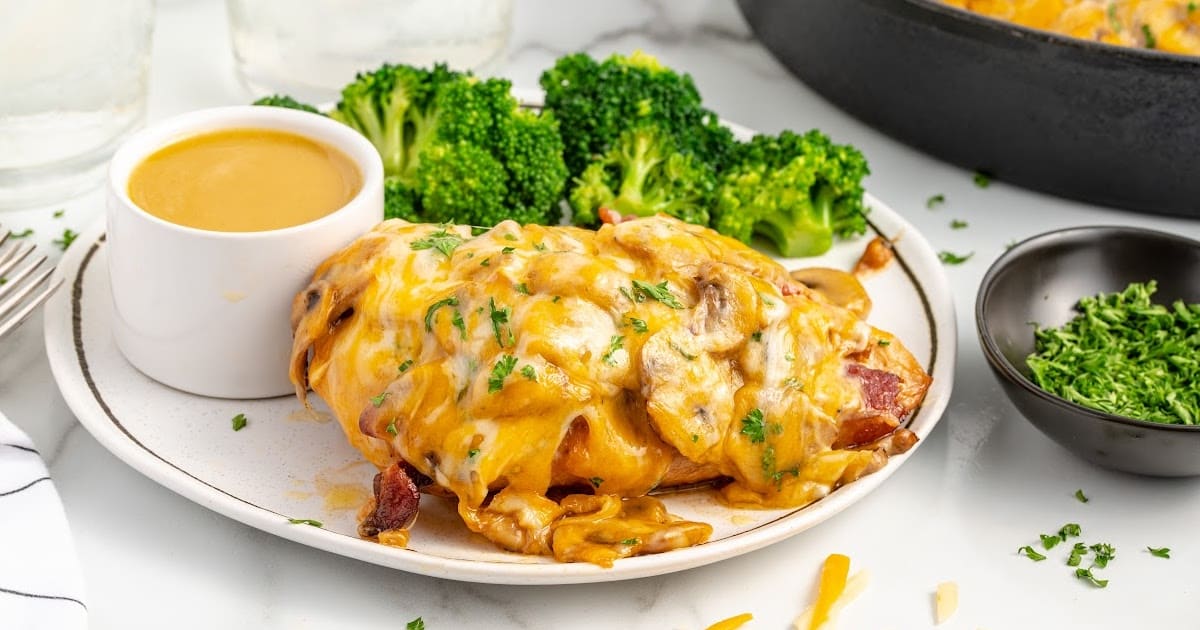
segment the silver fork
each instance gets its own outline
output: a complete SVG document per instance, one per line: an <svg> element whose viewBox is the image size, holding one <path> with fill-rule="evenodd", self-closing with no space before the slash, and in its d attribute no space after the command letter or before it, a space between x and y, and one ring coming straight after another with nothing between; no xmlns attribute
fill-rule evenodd
<svg viewBox="0 0 1200 630"><path fill-rule="evenodd" d="M62 278L50 282L53 266L41 269L48 257L42 255L26 263L35 249L33 243L23 244L7 230L0 227L0 338L4 337L18 326L56 291L62 283Z"/></svg>

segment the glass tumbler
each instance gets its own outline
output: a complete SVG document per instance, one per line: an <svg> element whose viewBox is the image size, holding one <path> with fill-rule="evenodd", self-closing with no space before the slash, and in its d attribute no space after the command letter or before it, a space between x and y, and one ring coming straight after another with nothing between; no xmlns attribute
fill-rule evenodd
<svg viewBox="0 0 1200 630"><path fill-rule="evenodd" d="M428 66L441 61L458 70L475 70L497 57L505 49L511 28L512 0L227 0L233 46L238 73L255 97L273 93L286 94L313 104L336 101L342 87L351 82L357 72L373 69L386 62Z"/></svg>
<svg viewBox="0 0 1200 630"><path fill-rule="evenodd" d="M0 210L50 204L99 184L108 159L121 140L144 121L154 0L0 0Z"/></svg>

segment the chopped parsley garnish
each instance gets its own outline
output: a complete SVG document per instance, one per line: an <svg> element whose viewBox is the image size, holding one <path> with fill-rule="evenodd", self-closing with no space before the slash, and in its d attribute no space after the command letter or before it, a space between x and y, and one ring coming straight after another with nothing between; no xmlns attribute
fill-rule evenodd
<svg viewBox="0 0 1200 630"><path fill-rule="evenodd" d="M1040 534L1041 542L1044 549L1049 550L1056 546L1058 543L1063 541L1056 535L1050 535Z"/></svg>
<svg viewBox="0 0 1200 630"><path fill-rule="evenodd" d="M516 285L516 291L522 294L526 295L530 295L530 292L526 284L527 283L522 282Z"/></svg>
<svg viewBox="0 0 1200 630"><path fill-rule="evenodd" d="M616 366L617 362L613 355L624 347L623 346L624 336L614 335L610 340L609 347L603 354L601 358L603 363L610 366Z"/></svg>
<svg viewBox="0 0 1200 630"><path fill-rule="evenodd" d="M389 434L394 436L398 435L398 431L396 426L395 419L389 422L386 428L386 430Z"/></svg>
<svg viewBox="0 0 1200 630"><path fill-rule="evenodd" d="M369 398L372 405L377 408L381 406L388 397L390 393L385 391L376 396Z"/></svg>
<svg viewBox="0 0 1200 630"><path fill-rule="evenodd" d="M968 227L968 223L963 220L955 219L950 222L950 228L956 230L960 229L964 229Z"/></svg>
<svg viewBox="0 0 1200 630"><path fill-rule="evenodd" d="M1021 547L1017 550L1018 554L1023 554L1030 559L1034 561L1044 561L1046 557L1032 548L1034 547L1028 546L1029 545Z"/></svg>
<svg viewBox="0 0 1200 630"><path fill-rule="evenodd" d="M629 318L631 325L635 332L642 334L647 333L649 329L647 324L644 320L637 318L633 318Z"/></svg>
<svg viewBox="0 0 1200 630"><path fill-rule="evenodd" d="M467 339L467 332L464 320L461 312L455 309L452 316L452 325L460 331L460 337L463 341Z"/></svg>
<svg viewBox="0 0 1200 630"><path fill-rule="evenodd" d="M1166 559L1170 559L1170 549L1166 547L1158 548L1147 547L1147 551L1153 556Z"/></svg>
<svg viewBox="0 0 1200 630"><path fill-rule="evenodd" d="M542 252L547 251L547 247L544 243L540 242L535 242L534 245L535 250Z"/></svg>
<svg viewBox="0 0 1200 630"><path fill-rule="evenodd" d="M1195 386L1200 380L1200 304L1186 304L1180 300L1169 306L1152 303L1151 297L1157 289L1155 281L1130 284L1124 291L1082 298L1076 306L1079 315L1062 327L1035 330L1035 352L1026 359L1033 382L1046 391L1077 404L1116 415L1165 424L1192 425L1200 423L1200 389Z"/></svg>
<svg viewBox="0 0 1200 630"><path fill-rule="evenodd" d="M1083 556L1087 555L1088 549L1084 543L1075 543L1066 562L1067 565L1072 567L1079 566Z"/></svg>
<svg viewBox="0 0 1200 630"><path fill-rule="evenodd" d="M469 459L470 458L474 458L480 453L480 449L476 448L473 448L468 450L467 454Z"/></svg>
<svg viewBox="0 0 1200 630"><path fill-rule="evenodd" d="M1188 16L1195 11L1196 11L1197 7L1197 3L1193 1L1194 2L1189 2L1186 8Z"/></svg>
<svg viewBox="0 0 1200 630"><path fill-rule="evenodd" d="M61 238L51 241L63 251L66 251L79 235L74 231L70 229L64 229Z"/></svg>
<svg viewBox="0 0 1200 630"><path fill-rule="evenodd" d="M789 377L783 381L783 385L790 388L796 389L802 391L803 389L803 384L798 377Z"/></svg>
<svg viewBox="0 0 1200 630"><path fill-rule="evenodd" d="M684 307L676 298L669 289L667 281L663 281L657 285L652 285L646 282L638 280L633 280L633 284L635 291L644 296L658 301L673 309L683 309Z"/></svg>
<svg viewBox="0 0 1200 630"><path fill-rule="evenodd" d="M773 476L776 465L775 450L773 446L769 446L764 449L761 460L761 466L764 474Z"/></svg>
<svg viewBox="0 0 1200 630"><path fill-rule="evenodd" d="M320 528L323 527L323 523L320 521L312 519L303 519L289 518L288 521L291 524L302 524Z"/></svg>
<svg viewBox="0 0 1200 630"><path fill-rule="evenodd" d="M509 246L507 246L502 248L501 253L504 254L511 254L511 253L515 252L515 247Z"/></svg>
<svg viewBox="0 0 1200 630"><path fill-rule="evenodd" d="M425 624L422 617L420 617L408 622L406 626L405 630L426 630Z"/></svg>
<svg viewBox="0 0 1200 630"><path fill-rule="evenodd" d="M756 342L761 342L762 338L762 331L757 331L751 334L751 339Z"/></svg>
<svg viewBox="0 0 1200 630"><path fill-rule="evenodd" d="M32 228L28 228L20 232L11 232L10 235L12 238L16 238L18 239L22 238L26 238L34 234L34 230Z"/></svg>
<svg viewBox="0 0 1200 630"><path fill-rule="evenodd" d="M490 258L484 258L480 263L481 268L482 267L486 267L490 266Z"/></svg>
<svg viewBox="0 0 1200 630"><path fill-rule="evenodd" d="M752 443L762 443L765 439L765 423L762 411L757 408L753 408L741 421L742 427L740 433L747 436Z"/></svg>
<svg viewBox="0 0 1200 630"><path fill-rule="evenodd" d="M927 199L926 204L927 209L933 210L934 209L945 202L945 196L942 194L937 194L932 196Z"/></svg>
<svg viewBox="0 0 1200 630"><path fill-rule="evenodd" d="M603 478L599 477L591 477L589 481L595 488L599 488L603 482Z"/></svg>
<svg viewBox="0 0 1200 630"><path fill-rule="evenodd" d="M1011 249L1017 245L1018 243L1019 242L1014 239L1015 240L1011 240L1005 244L1005 249L1006 251Z"/></svg>
<svg viewBox="0 0 1200 630"><path fill-rule="evenodd" d="M697 434L692 434L691 437L692 442L694 443L698 442L700 436Z"/></svg>
<svg viewBox="0 0 1200 630"><path fill-rule="evenodd" d="M60 209L53 212L53 218L61 218L63 217L65 213L65 209Z"/></svg>
<svg viewBox="0 0 1200 630"><path fill-rule="evenodd" d="M640 539L636 538L628 538L621 541L621 545L632 546L640 544Z"/></svg>
<svg viewBox="0 0 1200 630"><path fill-rule="evenodd" d="M489 315L495 338L499 346L503 348L505 345L504 337L502 334L502 326L508 324L511 311L509 307L497 309L494 299L489 299ZM513 332L508 328L508 342L510 346L513 342Z"/></svg>
<svg viewBox="0 0 1200 630"><path fill-rule="evenodd" d="M448 258L450 258L454 250L465 241L464 239L455 233L448 232L444 224L438 230L431 233L424 238L411 242L411 249L415 251L433 249L438 251Z"/></svg>
<svg viewBox="0 0 1200 630"><path fill-rule="evenodd" d="M517 241L518 237L515 235L510 233L506 233L505 235L504 233L504 239L510 241Z"/></svg>
<svg viewBox="0 0 1200 630"><path fill-rule="evenodd" d="M244 413L239 413L232 418L231 422L233 431L239 431L245 428L248 422L247 418Z"/></svg>
<svg viewBox="0 0 1200 630"><path fill-rule="evenodd" d="M938 253L939 260L943 263L949 265L957 265L967 262L974 254L974 252L970 252L964 255L960 255L949 251L943 250Z"/></svg>
<svg viewBox="0 0 1200 630"><path fill-rule="evenodd" d="M669 347L676 351L684 358L689 361L694 361L697 357L697 355L691 354L682 349L682 348L673 341L669 342Z"/></svg>
<svg viewBox="0 0 1200 630"><path fill-rule="evenodd" d="M1088 503L1089 499L1084 493L1081 489L1077 489L1074 494L1075 498L1082 503Z"/></svg>
<svg viewBox="0 0 1200 630"><path fill-rule="evenodd" d="M1064 543L1068 537L1077 537L1081 535L1081 529L1079 525L1075 523L1069 523L1060 528L1058 535L1059 537Z"/></svg>
<svg viewBox="0 0 1200 630"><path fill-rule="evenodd" d="M413 363L413 359L407 359L398 366L398 372L402 374L412 367Z"/></svg>
<svg viewBox="0 0 1200 630"><path fill-rule="evenodd" d="M1079 568L1075 570L1075 575L1077 578L1085 580L1091 583L1094 587L1102 588L1106 587L1109 581L1100 579L1094 576L1090 568L1088 569Z"/></svg>
<svg viewBox="0 0 1200 630"><path fill-rule="evenodd" d="M1122 29L1122 25L1118 17L1117 12L1118 8L1116 2L1112 2L1109 6L1107 12L1110 24L1110 27L1114 33L1120 33Z"/></svg>
<svg viewBox="0 0 1200 630"><path fill-rule="evenodd" d="M1110 560L1115 559L1116 550L1111 544L1103 543L1090 545L1089 549L1094 553L1094 565L1101 568L1105 568Z"/></svg>
<svg viewBox="0 0 1200 630"><path fill-rule="evenodd" d="M520 372L523 377L530 381L537 382L537 374L535 368L531 365L526 365L522 367Z"/></svg>
<svg viewBox="0 0 1200 630"><path fill-rule="evenodd" d="M784 356L785 361L792 362L796 361L795 360L795 356L793 352L789 350Z"/></svg>
<svg viewBox="0 0 1200 630"><path fill-rule="evenodd" d="M492 368L488 381L488 389L489 393L495 393L500 391L503 387L504 381L511 373L515 367L517 362L517 357L510 355L504 355Z"/></svg>
<svg viewBox="0 0 1200 630"><path fill-rule="evenodd" d="M1152 49L1156 48L1157 42L1153 32L1148 24L1142 24L1141 28L1145 41L1145 48Z"/></svg>
<svg viewBox="0 0 1200 630"><path fill-rule="evenodd" d="M883 347L891 346L890 345L890 341L885 339L881 339L877 341L877 345Z"/></svg>
<svg viewBox="0 0 1200 630"><path fill-rule="evenodd" d="M431 305L427 310L424 321L425 323L425 328L427 332L432 332L433 322L435 316L438 309L447 306L458 306L458 301L456 297L450 297L438 301Z"/></svg>
<svg viewBox="0 0 1200 630"><path fill-rule="evenodd" d="M987 188L990 184L992 179L990 175L981 171L976 171L973 176L973 180L976 186L980 188Z"/></svg>
<svg viewBox="0 0 1200 630"><path fill-rule="evenodd" d="M561 298L562 297L557 295L553 297L552 302L553 303L558 303L560 300Z"/></svg>

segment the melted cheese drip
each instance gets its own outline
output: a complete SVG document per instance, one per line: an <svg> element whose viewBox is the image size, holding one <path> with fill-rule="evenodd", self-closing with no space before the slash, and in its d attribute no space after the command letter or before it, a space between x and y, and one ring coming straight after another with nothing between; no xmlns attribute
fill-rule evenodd
<svg viewBox="0 0 1200 630"><path fill-rule="evenodd" d="M350 313L337 322L299 322L297 353L313 347L308 381L334 411L351 443L381 469L401 457L458 498L458 512L468 527L507 549L609 565L615 558L693 545L707 540L711 527L672 518L656 499L637 499L657 486L731 477L722 494L734 506L802 506L878 465L880 453L832 449L838 416L863 406L860 382L845 375L847 356L871 352L877 332L853 314L806 290L784 297L779 288L790 281L785 270L765 256L709 230L659 217L603 227L598 231L504 223L474 239L466 227L446 228L464 240L448 257L435 248L413 247L442 228L389 220L320 267L314 287L331 282L335 292L363 285ZM744 420L757 408L763 415L765 430L761 441L747 437ZM926 377L898 341L887 348L903 369ZM596 495L575 494L556 502L545 496L553 487L586 487ZM679 308L638 288L664 286Z"/></svg>

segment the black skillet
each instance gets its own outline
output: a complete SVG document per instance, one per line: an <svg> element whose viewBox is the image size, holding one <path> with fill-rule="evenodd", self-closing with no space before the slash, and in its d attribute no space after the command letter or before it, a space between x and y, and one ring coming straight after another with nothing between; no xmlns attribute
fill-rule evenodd
<svg viewBox="0 0 1200 630"><path fill-rule="evenodd" d="M869 124L921 150L966 168L989 172L1004 181L1074 199L1138 211L1200 217L1200 58L1103 45L1021 27L946 6L935 0L737 0L757 37L803 81L841 108Z"/></svg>

